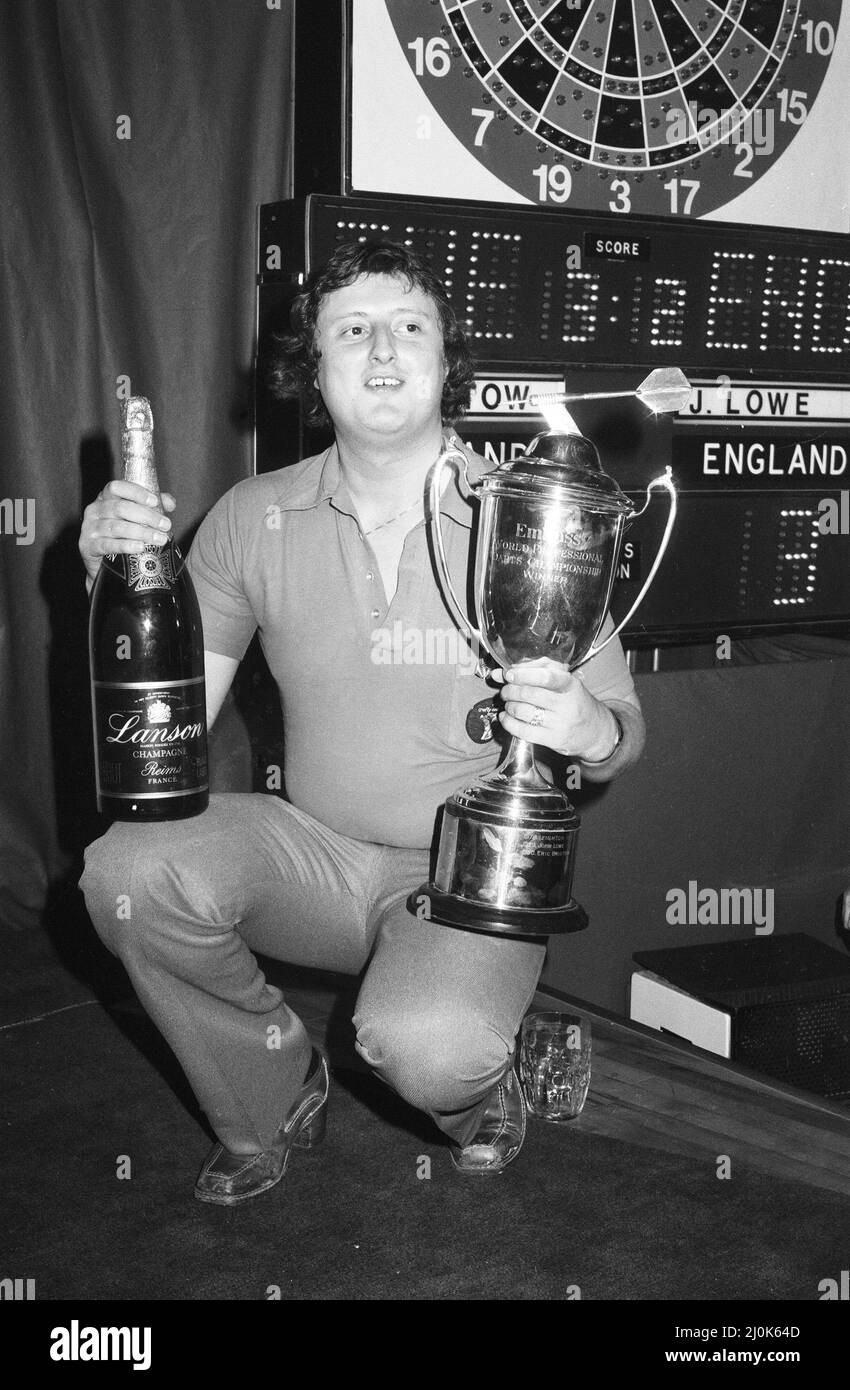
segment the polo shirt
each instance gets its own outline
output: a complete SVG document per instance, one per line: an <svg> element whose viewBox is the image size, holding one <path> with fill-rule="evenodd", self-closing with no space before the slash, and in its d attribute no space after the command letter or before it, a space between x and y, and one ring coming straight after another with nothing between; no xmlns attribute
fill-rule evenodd
<svg viewBox="0 0 850 1390"><path fill-rule="evenodd" d="M493 699L497 688L476 672L476 657L460 633L441 593L424 519L408 533L400 560L397 591L388 604L376 558L360 526L334 446L295 465L239 482L215 504L199 528L187 560L201 608L206 649L240 660L256 630L280 695L285 731L285 787L290 802L341 834L378 844L425 849L432 844L437 810L450 794L495 767L501 754L497 741L475 742L466 729L467 713L479 701ZM441 504L447 561L456 593L466 602L474 510L458 489L453 471ZM586 685L599 699L625 699L635 689L617 638L580 670ZM470 481L475 482L493 465L468 450Z"/></svg>

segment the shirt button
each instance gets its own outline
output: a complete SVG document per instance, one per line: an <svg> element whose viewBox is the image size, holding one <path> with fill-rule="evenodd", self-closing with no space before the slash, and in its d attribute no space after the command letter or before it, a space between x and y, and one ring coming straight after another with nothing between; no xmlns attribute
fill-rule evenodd
<svg viewBox="0 0 850 1390"><path fill-rule="evenodd" d="M374 608L371 612L371 619L377 619L380 615L380 611Z"/></svg>
<svg viewBox="0 0 850 1390"><path fill-rule="evenodd" d="M367 572L366 575L367 580L371 581L375 578L372 572Z"/></svg>

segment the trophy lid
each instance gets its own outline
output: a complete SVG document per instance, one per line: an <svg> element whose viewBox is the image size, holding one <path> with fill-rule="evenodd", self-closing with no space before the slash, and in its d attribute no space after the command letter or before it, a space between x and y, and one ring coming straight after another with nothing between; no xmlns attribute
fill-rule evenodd
<svg viewBox="0 0 850 1390"><path fill-rule="evenodd" d="M618 512L632 512L632 503L613 478L603 472L598 452L592 441L580 434L546 431L534 436L522 456L500 466L482 480L485 486L501 492L506 487L535 488L562 487L578 494L583 502Z"/></svg>

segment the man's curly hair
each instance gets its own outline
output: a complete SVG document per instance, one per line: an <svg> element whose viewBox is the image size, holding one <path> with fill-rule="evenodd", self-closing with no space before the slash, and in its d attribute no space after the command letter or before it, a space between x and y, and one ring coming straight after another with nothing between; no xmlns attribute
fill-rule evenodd
<svg viewBox="0 0 850 1390"><path fill-rule="evenodd" d="M442 282L419 255L407 247L391 241L368 240L364 242L339 245L323 267L311 274L304 290L294 299L290 314L292 332L273 335L274 348L269 365L268 381L271 394L279 399L299 398L306 423L315 426L327 426L331 423L315 380L317 366L321 355L315 344L317 318L323 301L334 290L350 285L363 274L395 276L427 294L435 304L443 336L444 357L447 369L441 400L442 420L446 422L458 418L469 405L474 369L466 337L453 311Z"/></svg>

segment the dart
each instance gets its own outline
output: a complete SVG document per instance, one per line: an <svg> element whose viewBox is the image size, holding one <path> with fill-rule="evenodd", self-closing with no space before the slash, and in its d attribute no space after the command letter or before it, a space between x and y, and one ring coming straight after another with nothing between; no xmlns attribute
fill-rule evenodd
<svg viewBox="0 0 850 1390"><path fill-rule="evenodd" d="M552 429L579 433L571 416L566 409L566 403L594 399L609 399L636 396L653 414L670 413L683 409L690 399L692 388L683 372L676 368L660 368L653 370L634 390L576 394L558 393L542 393L531 396L532 403L540 409Z"/></svg>

